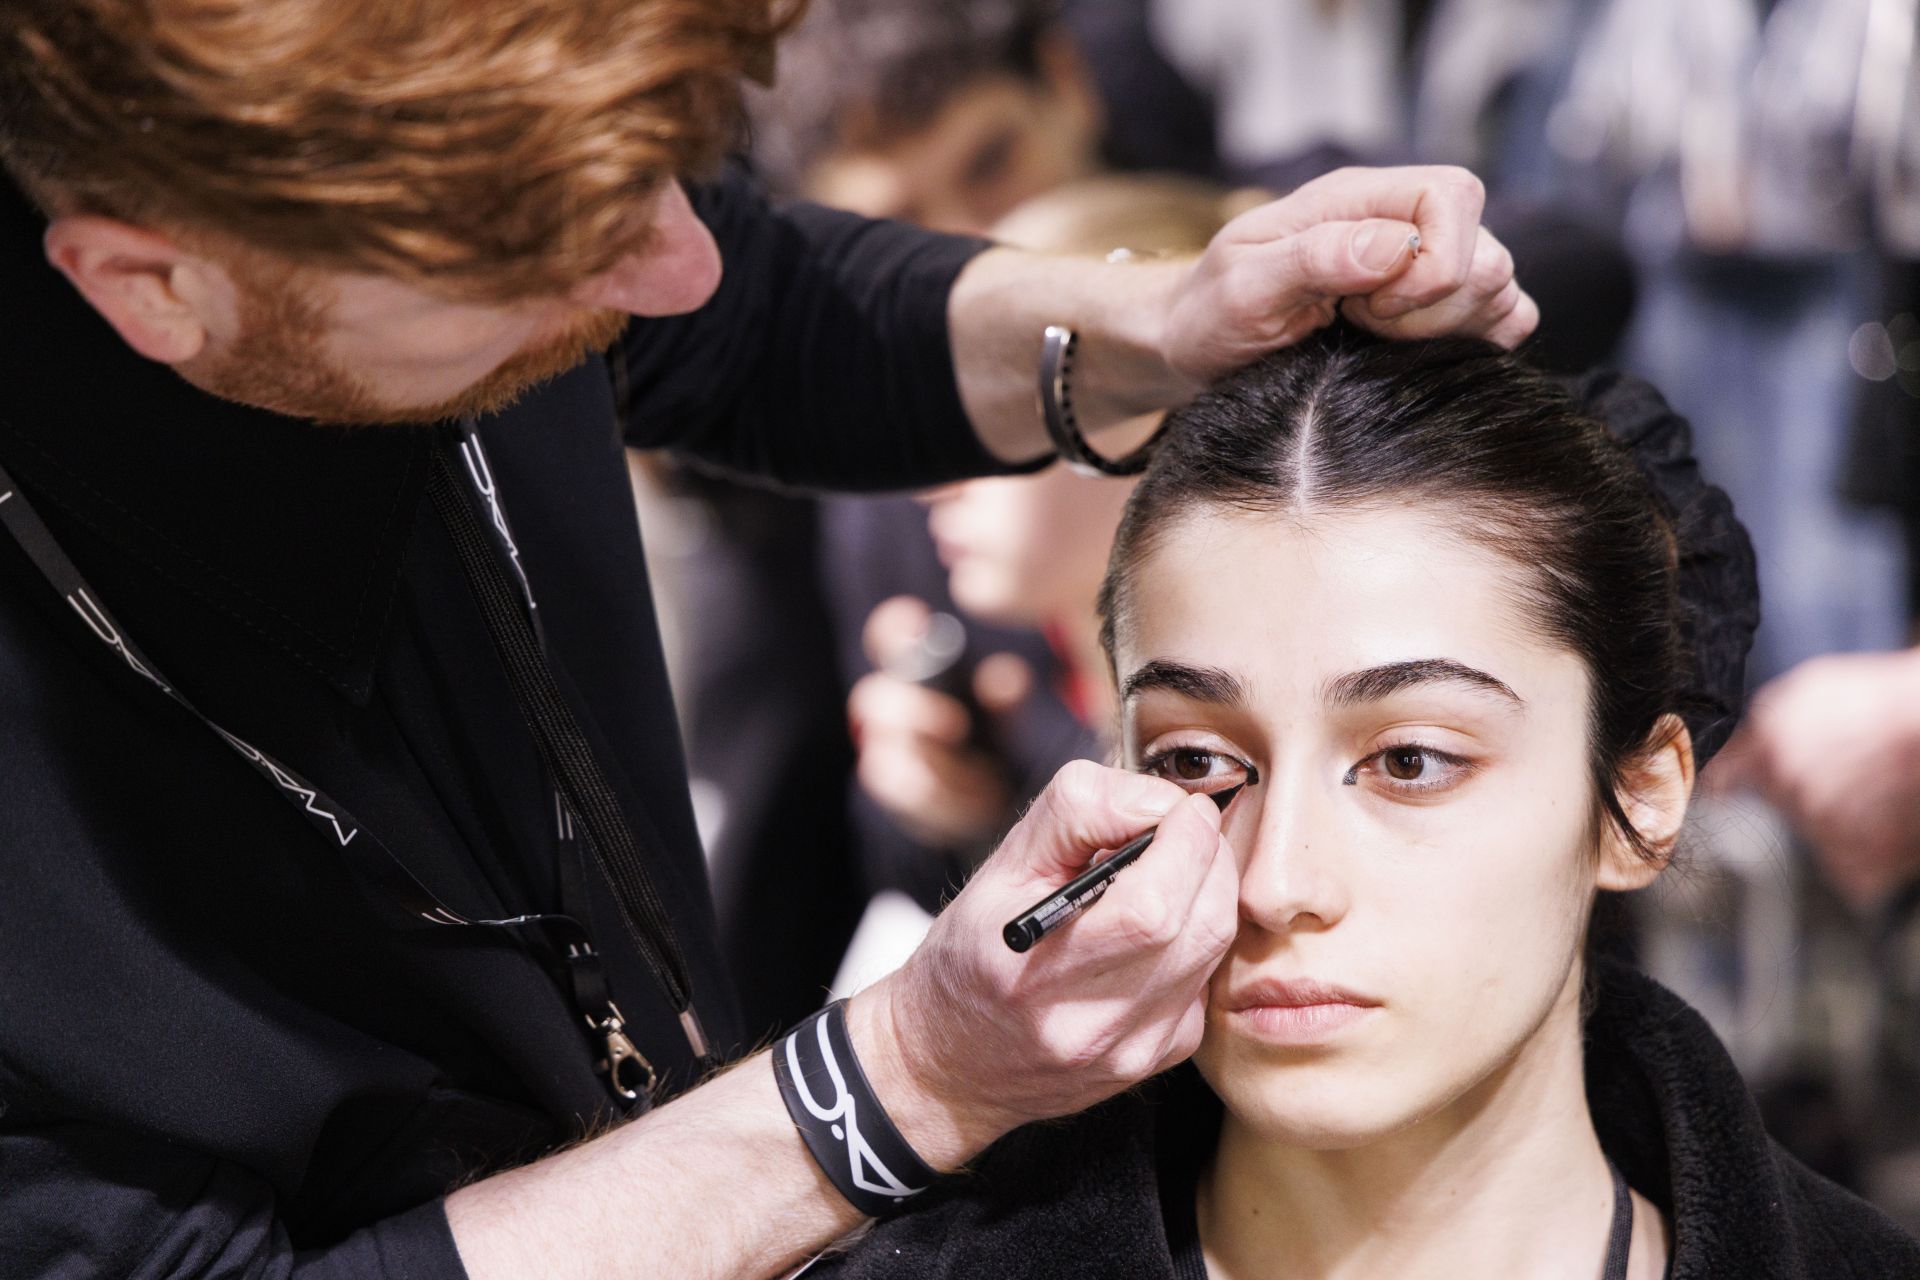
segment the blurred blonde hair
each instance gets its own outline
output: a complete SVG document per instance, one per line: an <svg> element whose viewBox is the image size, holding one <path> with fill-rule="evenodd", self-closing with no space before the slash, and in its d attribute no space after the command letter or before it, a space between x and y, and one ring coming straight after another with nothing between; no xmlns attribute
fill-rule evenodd
<svg viewBox="0 0 1920 1280"><path fill-rule="evenodd" d="M1179 255L1200 252L1230 218L1267 198L1265 192L1235 191L1185 176L1143 173L1100 176L1069 183L1026 201L1004 217L993 227L995 237L1006 244L1034 251L1096 257L1122 248L1142 255Z"/></svg>

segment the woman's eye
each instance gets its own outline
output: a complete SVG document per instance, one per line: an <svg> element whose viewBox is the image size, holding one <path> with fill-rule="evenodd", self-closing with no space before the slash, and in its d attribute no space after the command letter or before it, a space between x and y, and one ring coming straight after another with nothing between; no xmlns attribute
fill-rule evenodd
<svg viewBox="0 0 1920 1280"><path fill-rule="evenodd" d="M1244 761L1221 752L1193 747L1173 747L1156 753L1143 762L1141 770L1196 789L1215 790L1247 780L1251 767Z"/></svg>
<svg viewBox="0 0 1920 1280"><path fill-rule="evenodd" d="M1388 750L1382 754L1382 766L1390 776L1403 781L1413 781L1419 779L1427 766L1427 754L1420 748L1401 747Z"/></svg>
<svg viewBox="0 0 1920 1280"><path fill-rule="evenodd" d="M1434 748L1414 743L1405 743L1386 747L1354 765L1343 780L1346 785L1356 785L1361 771L1376 771L1386 779L1393 790L1411 793L1443 790L1463 779L1472 767L1464 759Z"/></svg>

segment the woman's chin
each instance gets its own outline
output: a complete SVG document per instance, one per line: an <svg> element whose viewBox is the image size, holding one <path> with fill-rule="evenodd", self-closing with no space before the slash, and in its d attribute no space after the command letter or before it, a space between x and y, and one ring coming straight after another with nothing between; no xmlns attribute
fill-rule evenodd
<svg viewBox="0 0 1920 1280"><path fill-rule="evenodd" d="M1344 1150L1368 1145L1408 1126L1433 1109L1409 1097L1410 1087L1420 1082L1418 1072L1394 1082L1367 1065L1333 1053L1278 1062L1265 1055L1204 1053L1195 1062L1234 1120L1261 1139L1277 1145L1313 1150Z"/></svg>

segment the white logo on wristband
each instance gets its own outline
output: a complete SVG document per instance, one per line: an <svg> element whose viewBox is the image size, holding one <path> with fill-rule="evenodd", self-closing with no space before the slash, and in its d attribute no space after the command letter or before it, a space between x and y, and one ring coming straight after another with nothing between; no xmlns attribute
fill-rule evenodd
<svg viewBox="0 0 1920 1280"><path fill-rule="evenodd" d="M892 1196L897 1203L926 1189L908 1187L886 1167L860 1132L854 1098L846 1086L845 1079L828 1039L827 1018L816 1018L815 1029L821 1054L836 1091L836 1102L831 1108L822 1107L809 1093L796 1048L798 1033L788 1037L786 1044L787 1066L797 1094L809 1112L817 1119L831 1125L833 1136L846 1145L851 1176L857 1188L870 1193ZM882 1181L876 1182L869 1175L869 1170Z"/></svg>

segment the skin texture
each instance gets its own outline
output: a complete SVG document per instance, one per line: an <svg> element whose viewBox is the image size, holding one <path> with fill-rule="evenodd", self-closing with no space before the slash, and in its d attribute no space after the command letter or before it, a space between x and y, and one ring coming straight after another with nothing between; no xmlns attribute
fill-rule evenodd
<svg viewBox="0 0 1920 1280"><path fill-rule="evenodd" d="M1579 657L1542 641L1515 610L1517 566L1453 533L1427 509L1397 506L1357 512L1253 514L1216 510L1186 518L1141 568L1117 646L1125 731L1127 763L1207 791L1259 776L1225 816L1240 870L1238 936L1210 985L1207 1031L1195 1061L1228 1108L1221 1143L1200 1198L1202 1238L1215 1276L1271 1276L1274 1256L1297 1260L1287 1276L1578 1275L1604 1253L1612 1190L1582 1092L1578 1004L1581 939L1595 887L1636 888L1658 873L1614 835L1596 840L1586 755L1587 673ZM1639 767L1633 813L1658 849L1672 846L1691 783L1691 759L1682 739ZM1371 667L1441 658L1492 676L1514 696L1461 678L1430 679L1366 701L1332 697L1340 677ZM1328 983L1361 1004L1317 1000L1349 1020L1335 1029L1275 1038L1289 1021L1255 985L1266 979ZM1638 1201L1635 1274L1657 1275L1666 1254L1656 1210ZM1149 662L1198 669L1221 677L1203 691L1155 680Z"/></svg>

